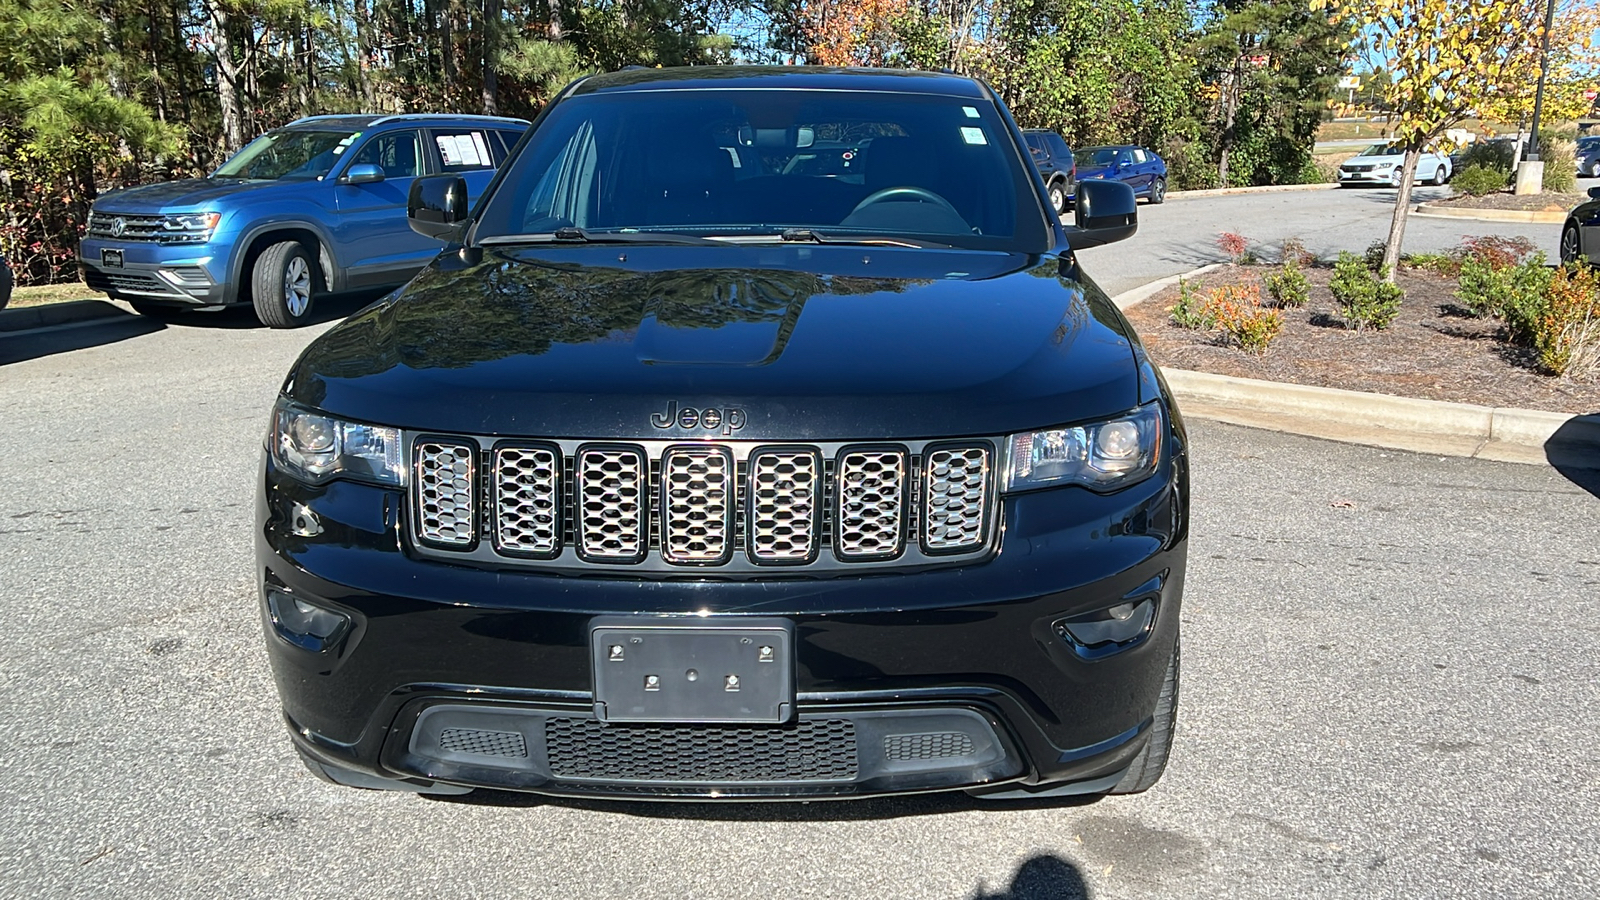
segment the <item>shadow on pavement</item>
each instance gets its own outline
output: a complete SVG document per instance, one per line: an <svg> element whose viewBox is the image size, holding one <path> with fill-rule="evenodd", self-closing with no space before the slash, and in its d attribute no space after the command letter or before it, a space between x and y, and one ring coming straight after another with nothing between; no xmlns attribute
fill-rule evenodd
<svg viewBox="0 0 1600 900"><path fill-rule="evenodd" d="M1053 855L1038 855L1027 860L1018 868L1007 890L995 893L979 890L972 895L972 900L1087 900L1090 896L1088 887L1077 865Z"/></svg>
<svg viewBox="0 0 1600 900"><path fill-rule="evenodd" d="M1570 481L1600 499L1600 413L1593 413L1568 420L1546 441L1545 450L1547 460L1551 466Z"/></svg>
<svg viewBox="0 0 1600 900"><path fill-rule="evenodd" d="M642 818L740 822L852 822L976 811L1017 811L1058 809L1091 805L1100 799L1095 795L1028 800L982 801L960 792L941 792L908 796L836 800L765 802L642 802L555 797L527 793L479 789L464 795L417 795L430 802L503 807L552 807Z"/></svg>
<svg viewBox="0 0 1600 900"><path fill-rule="evenodd" d="M30 331L10 332L0 331L0 365L15 363L61 353L116 343L164 330L167 326L164 322L129 313L117 316Z"/></svg>
<svg viewBox="0 0 1600 900"><path fill-rule="evenodd" d="M251 329L264 328L249 305L245 304L210 312L176 312L167 315L165 320L170 324L197 327L209 327L223 329ZM304 324L308 326L343 320L385 294L387 290L379 289L335 295L321 295L314 300L310 316Z"/></svg>

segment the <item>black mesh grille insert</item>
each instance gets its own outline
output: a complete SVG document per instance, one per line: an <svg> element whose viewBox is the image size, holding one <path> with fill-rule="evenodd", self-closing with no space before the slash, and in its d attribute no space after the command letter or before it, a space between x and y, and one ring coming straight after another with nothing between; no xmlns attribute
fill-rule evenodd
<svg viewBox="0 0 1600 900"><path fill-rule="evenodd" d="M959 732L935 732L930 733L889 735L884 738L885 755L890 760L926 760L967 756L974 752L974 745L969 735Z"/></svg>
<svg viewBox="0 0 1600 900"><path fill-rule="evenodd" d="M439 746L445 750L491 756L521 758L527 756L526 743L521 733L449 728L440 731Z"/></svg>
<svg viewBox="0 0 1600 900"><path fill-rule="evenodd" d="M854 723L841 719L805 721L783 727L690 725L673 727L608 725L592 719L554 718L546 720L547 755L551 771L556 778L692 783L831 781L854 779L858 771L858 750Z"/></svg>

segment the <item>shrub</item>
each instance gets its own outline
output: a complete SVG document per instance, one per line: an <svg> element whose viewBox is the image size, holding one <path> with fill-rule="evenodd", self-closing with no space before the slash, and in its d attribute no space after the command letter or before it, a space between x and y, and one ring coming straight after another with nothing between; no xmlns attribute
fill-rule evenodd
<svg viewBox="0 0 1600 900"><path fill-rule="evenodd" d="M1464 170L1472 165L1484 168L1498 170L1506 176L1515 168L1513 158L1514 146L1512 140L1478 141L1466 147L1460 154L1459 165Z"/></svg>
<svg viewBox="0 0 1600 900"><path fill-rule="evenodd" d="M1260 304L1259 288L1255 285L1225 285L1211 291L1209 306L1215 315L1217 326L1223 332L1224 338L1250 353L1263 354L1281 331L1283 324L1282 314L1278 310L1263 308Z"/></svg>
<svg viewBox="0 0 1600 900"><path fill-rule="evenodd" d="M1545 309L1535 324L1533 339L1541 366L1554 375L1588 378L1600 374L1600 275L1591 267L1561 268L1554 273L1547 287Z"/></svg>
<svg viewBox="0 0 1600 900"><path fill-rule="evenodd" d="M1317 257L1307 249L1304 243L1298 237L1289 237L1283 241L1279 262L1285 264L1292 263L1301 267L1309 267L1315 265Z"/></svg>
<svg viewBox="0 0 1600 900"><path fill-rule="evenodd" d="M1576 145L1574 141L1562 138L1552 137L1548 139L1542 136L1540 142L1540 156L1544 163L1542 178L1542 187L1544 191L1559 193L1569 193L1574 191L1576 186Z"/></svg>
<svg viewBox="0 0 1600 900"><path fill-rule="evenodd" d="M1254 255L1249 246L1249 239L1240 234L1231 232L1220 232L1216 239L1216 244L1229 258L1234 265L1241 265L1254 261Z"/></svg>
<svg viewBox="0 0 1600 900"><path fill-rule="evenodd" d="M1339 303L1347 325L1355 330L1384 329L1391 323L1398 313L1404 294L1399 287L1381 280L1370 270L1364 260L1346 251L1342 251L1335 265L1335 271L1329 283L1330 290Z"/></svg>
<svg viewBox="0 0 1600 900"><path fill-rule="evenodd" d="M1174 324L1186 329L1205 330L1215 327L1216 318L1208 303L1199 296L1191 284L1185 279L1180 278L1178 285L1179 291L1178 301L1168 310Z"/></svg>
<svg viewBox="0 0 1600 900"><path fill-rule="evenodd" d="M1267 275L1264 280L1268 291L1279 307L1302 307L1309 301L1310 283L1306 276L1297 264L1290 259L1286 259L1279 269Z"/></svg>
<svg viewBox="0 0 1600 900"><path fill-rule="evenodd" d="M1522 236L1506 237L1493 235L1463 238L1459 251L1463 258L1473 258L1481 260L1497 270L1517 265L1535 253L1538 248L1527 238Z"/></svg>
<svg viewBox="0 0 1600 900"><path fill-rule="evenodd" d="M1510 182L1510 171L1478 165L1467 165L1455 174L1451 182L1457 192L1470 196L1481 196L1505 189Z"/></svg>
<svg viewBox="0 0 1600 900"><path fill-rule="evenodd" d="M1490 316L1504 319L1512 340L1523 341L1530 339L1545 307L1545 295L1552 276L1541 251L1511 264L1504 264L1506 257L1498 254L1478 255L1467 253L1462 263L1456 296L1468 310L1479 316Z"/></svg>
<svg viewBox="0 0 1600 900"><path fill-rule="evenodd" d="M1460 274L1463 257L1457 252L1445 252L1441 253L1427 253L1407 254L1402 256L1401 264L1407 267L1431 272L1445 276L1456 276Z"/></svg>
<svg viewBox="0 0 1600 900"><path fill-rule="evenodd" d="M1369 271L1376 273L1380 271L1387 245L1386 240L1375 240L1369 244L1364 253L1363 257L1365 264Z"/></svg>

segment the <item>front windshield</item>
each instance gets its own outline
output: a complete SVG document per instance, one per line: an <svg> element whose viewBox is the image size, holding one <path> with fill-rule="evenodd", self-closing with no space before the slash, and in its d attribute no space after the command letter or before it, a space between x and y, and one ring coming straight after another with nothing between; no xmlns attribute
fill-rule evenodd
<svg viewBox="0 0 1600 900"><path fill-rule="evenodd" d="M1090 148L1076 152L1077 165L1086 167L1109 166L1115 163L1119 152L1117 148Z"/></svg>
<svg viewBox="0 0 1600 900"><path fill-rule="evenodd" d="M1368 147L1358 155L1365 157L1382 156L1398 156L1404 153L1404 149L1396 145L1382 144L1375 144Z"/></svg>
<svg viewBox="0 0 1600 900"><path fill-rule="evenodd" d="M290 179L319 179L327 175L338 161L341 155L359 136L360 132L342 131L311 131L295 130L269 132L253 141L213 173L213 177L226 177L267 180Z"/></svg>
<svg viewBox="0 0 1600 900"><path fill-rule="evenodd" d="M699 237L773 240L798 228L834 240L881 238L982 249L1041 251L1049 244L1045 220L1009 128L992 102L925 94L829 90L727 89L623 92L580 96L561 102L540 126L480 215L475 239L499 243L575 227L590 233L668 232Z"/></svg>

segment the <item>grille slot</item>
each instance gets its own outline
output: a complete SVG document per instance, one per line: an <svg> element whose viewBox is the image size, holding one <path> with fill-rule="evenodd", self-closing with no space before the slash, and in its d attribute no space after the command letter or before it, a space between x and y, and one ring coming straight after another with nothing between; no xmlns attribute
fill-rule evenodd
<svg viewBox="0 0 1600 900"><path fill-rule="evenodd" d="M699 783L849 781L860 771L855 723L845 719L805 720L783 727L728 726L683 726L665 727L608 725L592 719L552 718L545 721L546 750L551 773L558 778L617 781Z"/></svg>
<svg viewBox="0 0 1600 900"><path fill-rule="evenodd" d="M511 758L527 758L526 742L522 734L515 732L505 732L470 729L447 728L440 732L439 745L443 750L481 755Z"/></svg>
<svg viewBox="0 0 1600 900"><path fill-rule="evenodd" d="M841 453L835 480L837 499L834 542L836 553L843 559L889 558L899 555L904 545L907 454L899 448L860 448Z"/></svg>
<svg viewBox="0 0 1600 900"><path fill-rule="evenodd" d="M560 492L562 460L558 449L544 446L515 447L496 447L493 463L494 540L496 548L503 553L547 558L556 554L561 546Z"/></svg>
<svg viewBox="0 0 1600 900"><path fill-rule="evenodd" d="M937 448L930 450L924 460L922 535L923 546L930 552L956 552L981 546L986 540L988 484L990 473L989 450L983 446Z"/></svg>
<svg viewBox="0 0 1600 900"><path fill-rule="evenodd" d="M578 502L578 547L581 555L594 561L633 562L643 558L648 540L644 502L648 472L642 452L636 449L621 447L588 447L580 450L576 470Z"/></svg>
<svg viewBox="0 0 1600 900"><path fill-rule="evenodd" d="M475 449L469 444L420 439L415 446L414 454L416 474L414 500L416 536L422 541L441 546L464 548L475 543L474 463Z"/></svg>
<svg viewBox="0 0 1600 900"><path fill-rule="evenodd" d="M820 477L822 467L817 453L809 450L772 450L755 453L750 460L748 502L749 529L748 552L757 563L804 563L816 558L820 530L819 523L821 506Z"/></svg>
<svg viewBox="0 0 1600 900"><path fill-rule="evenodd" d="M888 760L928 760L968 756L974 754L975 746L970 736L961 732L934 732L930 733L888 735L884 739L884 751Z"/></svg>
<svg viewBox="0 0 1600 900"><path fill-rule="evenodd" d="M661 552L668 561L680 563L712 564L724 561L731 554L733 466L731 454L717 447L670 448L663 457L661 468Z"/></svg>

